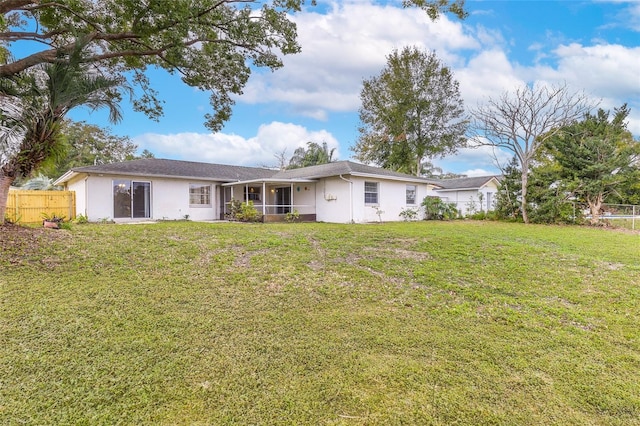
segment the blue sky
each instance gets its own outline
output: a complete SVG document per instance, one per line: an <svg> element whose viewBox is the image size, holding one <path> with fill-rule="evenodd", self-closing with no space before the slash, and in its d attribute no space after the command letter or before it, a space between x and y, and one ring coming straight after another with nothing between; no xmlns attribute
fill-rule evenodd
<svg viewBox="0 0 640 426"><path fill-rule="evenodd" d="M533 83L566 84L576 91L583 91L599 101L602 108L609 109L628 103L632 109L628 127L636 137L640 136L640 1L494 1L467 0L468 18L463 21L445 15L433 23L419 9L401 9L399 2L354 1L319 2L317 7L309 7L291 18L297 22L302 53L284 58L284 67L276 72L260 70L253 74L242 96L238 97L233 116L220 133L212 134L203 126L204 115L208 110L208 95L182 84L178 77L155 70L150 77L165 103L165 116L155 123L123 103L125 118L119 125L111 126L113 133L129 137L142 149L149 149L156 157L244 165L276 165L275 153L285 152L287 156L308 141L325 142L337 150L339 159L351 159L350 148L357 139L359 96L362 80L378 74L385 65L387 55L395 48L412 45L435 51L439 58L455 72L466 107L474 107L488 97L495 97L520 85ZM434 161L446 171L476 175L497 174L496 161L507 162L511 154L483 148L461 150L457 155ZM106 126L104 113L75 112L71 117Z"/></svg>

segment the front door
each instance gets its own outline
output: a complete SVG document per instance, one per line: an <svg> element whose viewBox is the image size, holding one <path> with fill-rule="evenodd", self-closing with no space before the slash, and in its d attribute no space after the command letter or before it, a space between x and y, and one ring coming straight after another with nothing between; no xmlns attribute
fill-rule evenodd
<svg viewBox="0 0 640 426"><path fill-rule="evenodd" d="M276 189L276 207L277 205L276 212L279 214L285 214L291 212L291 187L280 187Z"/></svg>

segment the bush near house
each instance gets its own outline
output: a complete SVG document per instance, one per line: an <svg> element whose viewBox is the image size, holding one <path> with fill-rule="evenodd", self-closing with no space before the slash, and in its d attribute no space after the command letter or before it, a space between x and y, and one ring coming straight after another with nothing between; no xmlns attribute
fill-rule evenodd
<svg viewBox="0 0 640 426"><path fill-rule="evenodd" d="M230 201L230 213L226 215L228 219L237 221L246 222L258 222L262 220L262 215L255 207L253 201L243 202L235 199Z"/></svg>
<svg viewBox="0 0 640 426"><path fill-rule="evenodd" d="M432 197L428 196L423 199L422 206L424 209L424 220L451 220L456 218L458 214L457 208L454 203L447 203L436 197Z"/></svg>

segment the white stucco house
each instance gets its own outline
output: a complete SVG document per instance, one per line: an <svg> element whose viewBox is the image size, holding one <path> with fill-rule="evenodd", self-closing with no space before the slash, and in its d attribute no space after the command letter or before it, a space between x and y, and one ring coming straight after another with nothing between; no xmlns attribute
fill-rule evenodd
<svg viewBox="0 0 640 426"><path fill-rule="evenodd" d="M261 168L161 159L142 159L118 163L72 168L54 183L76 193L76 213L85 215L91 222L107 219L119 222L150 220L175 220L187 218L200 221L225 219L231 200L251 201L266 221L283 220L286 214L297 210L302 220L342 223L355 223L402 220L400 213L406 209L419 210L422 200L428 196L436 196L447 202L455 203L462 216L474 211L487 211L492 209L499 182L496 176L435 180L405 174L348 161L344 161L284 171Z"/></svg>
<svg viewBox="0 0 640 426"><path fill-rule="evenodd" d="M252 201L257 210L263 214L265 221L282 220L287 213L297 209L302 219L338 223L386 221L401 220L400 213L405 208L419 208L421 201L438 187L436 181L348 161L340 161L327 164L283 171L249 167L160 159L141 159L125 162L74 168L59 178L55 183L76 192L76 211L92 221L112 219L118 222L137 221L143 219L157 220L166 219L216 220L225 218L231 200Z"/></svg>
<svg viewBox="0 0 640 426"><path fill-rule="evenodd" d="M482 211L486 212L494 210L496 198L495 198L499 185L499 176L482 176L480 177L470 177L450 179L444 179L436 181L438 185L434 190L434 195L446 202L455 204L460 215L464 216Z"/></svg>

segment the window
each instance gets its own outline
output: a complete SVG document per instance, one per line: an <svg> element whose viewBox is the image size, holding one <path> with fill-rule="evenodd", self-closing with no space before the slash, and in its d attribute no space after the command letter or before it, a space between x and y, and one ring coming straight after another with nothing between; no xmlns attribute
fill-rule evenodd
<svg viewBox="0 0 640 426"><path fill-rule="evenodd" d="M364 182L364 194L365 204L378 204L378 182Z"/></svg>
<svg viewBox="0 0 640 426"><path fill-rule="evenodd" d="M189 189L189 204L192 206L211 206L211 185L190 184Z"/></svg>
<svg viewBox="0 0 640 426"><path fill-rule="evenodd" d="M416 185L407 185L406 188L406 204L411 205L415 205L416 203Z"/></svg>
<svg viewBox="0 0 640 426"><path fill-rule="evenodd" d="M489 211L494 210L493 201L493 193L491 192L487 192L486 195L486 210Z"/></svg>
<svg viewBox="0 0 640 426"><path fill-rule="evenodd" d="M261 187L249 187L247 193L247 188L246 186L244 190L245 200L252 201L260 201L261 199L260 195L261 193Z"/></svg>

